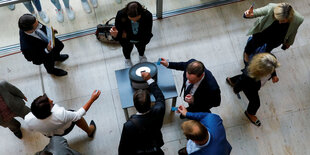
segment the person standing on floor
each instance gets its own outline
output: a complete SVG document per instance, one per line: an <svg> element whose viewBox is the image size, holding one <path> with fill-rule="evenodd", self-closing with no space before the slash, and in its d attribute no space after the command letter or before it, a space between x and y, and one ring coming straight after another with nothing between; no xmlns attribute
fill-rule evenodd
<svg viewBox="0 0 310 155"><path fill-rule="evenodd" d="M89 5L88 0L81 0L81 3L83 8L86 13L88 13L88 14L92 12L92 11ZM93 8L97 8L98 6L98 1L96 0L90 0L91 4L92 4Z"/></svg>
<svg viewBox="0 0 310 155"><path fill-rule="evenodd" d="M81 155L80 153L76 151L69 147L67 140L61 136L53 136L52 138L51 136L49 143L43 150L36 153L35 155Z"/></svg>
<svg viewBox="0 0 310 155"><path fill-rule="evenodd" d="M238 93L241 91L243 91L249 101L249 102L246 112L245 110L245 114L250 121L256 126L260 126L261 124L260 120L256 117L256 114L260 106L260 100L258 92L260 90L261 86L263 86L267 80L272 79L272 82L275 83L279 81L279 79L276 74L275 69L280 66L275 56L271 54L267 53L259 53L261 54L256 54L250 62L248 66L247 66L242 70L242 74L234 76L235 77L227 77L226 80L229 85L234 88L233 89L234 93Z"/></svg>
<svg viewBox="0 0 310 155"><path fill-rule="evenodd" d="M98 90L92 93L91 97L85 105L76 111L70 110L66 110L62 107L57 104L54 104L52 100L45 94L36 98L31 105L31 112L25 116L25 120L28 130L35 131L39 132L48 137L57 136L62 136L66 135L71 132L75 125L76 125L80 128L87 133L87 135L91 138L93 137L96 130L96 126L94 121L92 120L89 126L83 116L84 116L93 103L99 96L101 92Z"/></svg>
<svg viewBox="0 0 310 155"><path fill-rule="evenodd" d="M182 105L177 109L182 115L190 120L182 123L181 127L185 136L188 140L186 147L179 150L177 154L182 155L229 155L232 149L231 145L229 143L226 138L225 128L222 123L222 119L218 115L210 113L205 112L195 113L188 112L186 108Z"/></svg>
<svg viewBox="0 0 310 155"><path fill-rule="evenodd" d="M164 144L162 135L161 130L165 113L165 101L164 96L162 92L155 81L151 78L150 73L142 72L142 78L149 84L149 91L140 89L135 92L133 96L134 105L137 111L137 114L131 116L129 120L124 124L122 132L119 146L118 151L119 155L135 155L139 154L144 155L163 155L164 153L161 148ZM151 107L151 102L150 93L154 94L155 100L155 105Z"/></svg>
<svg viewBox="0 0 310 155"><path fill-rule="evenodd" d="M221 99L221 92L218 84L216 80L210 71L206 69L203 63L194 59L190 59L189 61L185 62L168 62L165 58L161 58L161 64L166 67L172 69L183 71L183 83L181 93L184 89L184 101L189 104L188 111L193 112L212 112L209 110L213 107L216 107L220 105ZM181 118L185 118L181 115L180 116Z"/></svg>
<svg viewBox="0 0 310 155"><path fill-rule="evenodd" d="M23 93L17 88L11 84L6 81L0 81L0 124L1 126L6 128L7 126L14 134L14 135L20 139L22 138L22 133L20 129L21 125L19 121L18 121L13 117L21 117L24 119L25 115L27 115L30 111L30 110L25 104L24 100L27 101L27 99Z"/></svg>
<svg viewBox="0 0 310 155"><path fill-rule="evenodd" d="M59 0L51 0L51 1L56 8L55 11L56 11L56 15L57 21L61 23L64 22L64 16L62 8L60 4ZM70 20L74 20L75 18L75 14L72 8L69 4L69 0L63 0L63 1L67 15L69 19Z"/></svg>
<svg viewBox="0 0 310 155"><path fill-rule="evenodd" d="M29 14L25 14L19 18L18 24L20 31L19 30L20 40L20 44L21 50L25 58L29 61L31 61L36 65L44 64L44 66L49 74L52 74L56 76L63 76L68 75L66 71L54 67L55 61L59 61L63 62L70 56L66 54L60 54L61 50L64 48L64 44L55 37L55 44L53 48L50 41L48 41L47 32L47 27L39 22L33 15Z"/></svg>
<svg viewBox="0 0 310 155"><path fill-rule="evenodd" d="M111 35L117 40L119 41L122 47L123 54L125 58L125 67L131 67L132 63L130 55L133 49L134 44L138 50L139 56L139 62L145 62L148 60L144 54L146 46L150 41L153 35L152 32L153 18L151 13L142 6L139 2L134 1L128 3L124 9L119 10L116 16L115 23L115 27L112 27L110 31Z"/></svg>
<svg viewBox="0 0 310 155"><path fill-rule="evenodd" d="M293 9L291 5L287 3L277 3L279 4L272 3L267 4L269 5L257 9L253 9L253 4L244 14L244 18L253 18L262 17L257 20L254 25L249 31L247 35L252 35L252 38L248 41L246 46L244 50L244 58L245 62L248 62L249 57L257 48L262 46L262 45L266 44L266 52L271 52L275 48L282 44L282 49L287 49L293 44L299 27L302 23L304 18L297 11Z"/></svg>

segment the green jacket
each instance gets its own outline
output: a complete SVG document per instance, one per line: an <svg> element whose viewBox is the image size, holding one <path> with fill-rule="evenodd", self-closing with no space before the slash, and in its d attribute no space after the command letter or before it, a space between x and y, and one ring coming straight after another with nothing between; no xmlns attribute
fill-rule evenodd
<svg viewBox="0 0 310 155"><path fill-rule="evenodd" d="M249 31L247 34L248 35L252 35L261 32L271 25L276 19L274 17L274 8L278 5L274 3L269 3L269 4L263 7L256 9L253 10L254 18L263 16L263 17L258 19L254 24L254 25ZM294 11L294 15L292 21L290 22L289 27L284 40L284 44L292 45L294 42L297 31L299 27L302 23L304 19L304 17L299 13L295 10Z"/></svg>

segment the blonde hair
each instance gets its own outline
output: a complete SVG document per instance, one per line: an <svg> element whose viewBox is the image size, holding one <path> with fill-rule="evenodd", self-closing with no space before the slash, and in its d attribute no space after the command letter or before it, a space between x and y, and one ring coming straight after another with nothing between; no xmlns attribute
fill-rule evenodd
<svg viewBox="0 0 310 155"><path fill-rule="evenodd" d="M249 65L248 68L247 67L249 77L259 80L264 77L274 72L275 68L279 67L280 65L275 57L275 56L272 55L268 53L262 53L255 55L252 60L251 60Z"/></svg>
<svg viewBox="0 0 310 155"><path fill-rule="evenodd" d="M278 21L283 20L287 19L290 22L292 19L294 14L294 10L290 4L286 3L279 3L274 9L274 15L275 19L280 20Z"/></svg>

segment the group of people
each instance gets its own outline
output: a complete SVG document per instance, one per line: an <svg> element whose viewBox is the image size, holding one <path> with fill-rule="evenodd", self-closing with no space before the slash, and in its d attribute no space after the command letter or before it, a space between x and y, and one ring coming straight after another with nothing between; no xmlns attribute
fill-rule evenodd
<svg viewBox="0 0 310 155"><path fill-rule="evenodd" d="M50 21L48 16L47 15L42 9L40 0L30 0L32 1L23 2L24 5L31 14L36 17L36 13L33 6L34 5L38 12L39 16L43 22L47 24ZM51 0L52 4L56 7L55 12L56 10L56 15L57 21L61 23L64 22L64 13L60 3L59 0ZM64 4L67 15L69 20L74 20L75 18L75 14L72 8L69 3L69 0L63 0L63 4ZM81 3L83 8L86 13L91 13L92 11L90 6L88 2L88 0L81 0ZM92 3L93 8L97 8L98 6L98 1L96 0L90 0L91 5ZM14 10L15 8L15 4L12 4L7 7L11 10Z"/></svg>
<svg viewBox="0 0 310 155"><path fill-rule="evenodd" d="M256 116L260 103L258 92L265 82L271 79L275 83L279 81L275 71L280 64L271 51L282 44L282 49L287 49L293 44L298 29L304 18L287 3L270 4L254 10L253 6L244 12L244 18L253 18L260 17L247 34L251 35L244 50L244 67L241 74L226 78L227 83L233 88L233 92L237 94L243 91L249 101L245 114L251 123L257 126L262 124ZM169 62L162 57L160 63L167 68L176 70L183 71L183 82L181 91L184 100L189 106L179 106L177 111L182 119L186 118L191 120L183 122L181 128L188 140L187 146L177 151L181 155L187 154L196 155L218 154L223 155L230 154L232 148L226 138L225 130L220 117L216 114L211 113L210 108L220 106L221 99L221 90L215 78L202 62L194 59L184 62ZM76 111L72 110L67 110L56 104L45 94L35 99L29 108L25 105L26 97L19 89L3 80L0 84L0 122L3 127L8 127L18 138L22 138L20 124L14 117L18 116L24 118L28 129L32 131L37 131L50 138L50 144L44 149L59 148L54 146L62 144L64 150L70 151L67 142L61 136L68 134L72 129L76 125L86 132L89 137L93 137L96 130L95 122L91 121L89 126L83 117L92 104L100 96L100 91L94 91L89 101L82 107ZM147 72L142 72L142 77L149 85L148 90L137 90L133 96L134 106L137 112L124 124L118 150L119 154L165 154L161 148L164 144L161 130L165 113L165 101L164 96L157 84ZM117 12L115 27L110 30L112 36L120 42L125 59L125 66L129 68L132 64L130 57L133 46L137 47L141 62L148 61L144 54L145 48L152 38L152 14L139 3L134 1L127 4L125 8ZM44 64L47 72L56 76L65 76L68 72L54 67L55 61L65 61L69 56L65 54L59 54L65 45L56 38L54 47L47 39L47 27L42 24L31 14L24 14L19 20L21 50L27 60L37 65ZM155 105L151 107L150 92L156 98Z"/></svg>

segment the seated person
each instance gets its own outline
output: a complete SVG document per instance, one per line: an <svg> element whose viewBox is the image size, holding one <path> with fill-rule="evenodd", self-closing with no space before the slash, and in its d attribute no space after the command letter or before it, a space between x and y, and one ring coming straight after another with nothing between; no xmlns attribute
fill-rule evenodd
<svg viewBox="0 0 310 155"><path fill-rule="evenodd" d="M63 136L69 133L73 128L75 124L80 128L86 132L89 137L93 137L96 129L96 126L93 120L91 122L89 126L83 117L88 110L92 104L99 96L101 92L95 90L87 103L77 111L69 111L62 107L56 104L53 104L53 100L49 99L46 94L35 99L32 103L31 108L31 112L25 116L25 121L27 126L29 130L33 131L37 131L48 137L55 136Z"/></svg>

